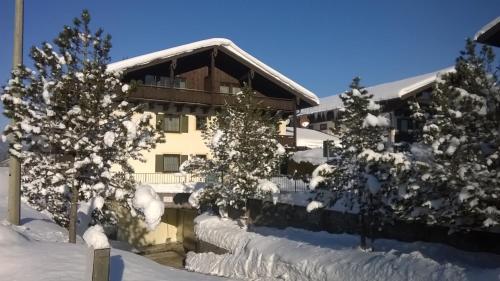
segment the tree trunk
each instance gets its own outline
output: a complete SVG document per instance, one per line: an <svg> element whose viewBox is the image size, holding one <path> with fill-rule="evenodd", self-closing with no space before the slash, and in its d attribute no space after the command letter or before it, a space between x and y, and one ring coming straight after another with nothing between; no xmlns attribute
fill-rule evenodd
<svg viewBox="0 0 500 281"><path fill-rule="evenodd" d="M71 204L69 226L69 243L76 243L76 229L78 201L78 192L75 187L72 190L71 200Z"/></svg>

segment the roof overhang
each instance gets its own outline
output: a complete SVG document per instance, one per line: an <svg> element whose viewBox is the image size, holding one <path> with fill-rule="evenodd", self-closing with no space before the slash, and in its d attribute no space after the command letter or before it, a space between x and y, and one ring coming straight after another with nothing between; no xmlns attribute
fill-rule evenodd
<svg viewBox="0 0 500 281"><path fill-rule="evenodd" d="M500 16L490 22L480 29L475 35L474 40L480 43L481 43L498 47L500 47Z"/></svg>
<svg viewBox="0 0 500 281"><path fill-rule="evenodd" d="M240 48L230 40L222 38L213 38L179 46L152 53L139 56L109 64L106 70L114 72L127 72L148 66L157 64L192 54L205 51L211 49L216 48L223 51L227 54L276 84L290 92L299 98L314 106L319 104L319 98L313 93L262 62L249 54Z"/></svg>

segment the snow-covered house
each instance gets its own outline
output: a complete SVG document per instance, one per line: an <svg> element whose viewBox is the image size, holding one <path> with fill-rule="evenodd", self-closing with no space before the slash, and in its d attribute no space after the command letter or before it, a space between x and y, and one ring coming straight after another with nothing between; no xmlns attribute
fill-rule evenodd
<svg viewBox="0 0 500 281"><path fill-rule="evenodd" d="M318 105L319 100L316 95L241 49L228 39L215 38L200 41L112 63L108 67L108 71L123 71L124 82L138 82L137 90L131 94L130 100L134 102L144 102L149 104L149 110L157 116L155 121L165 132L167 142L157 146L155 150L145 154L146 163L138 162L133 164L139 181L150 183L154 182L163 183L185 181L173 175L179 171L180 165L192 155L200 157L209 157L209 152L202 138L202 132L204 125L217 108L231 102L246 82L252 87L262 105L270 110L282 112L284 120L295 114L298 109ZM295 135L286 135L285 122L282 123L280 140L283 144L294 146L296 142Z"/></svg>
<svg viewBox="0 0 500 281"><path fill-rule="evenodd" d="M476 34L474 38L474 40L480 43L481 43L498 47L500 47L500 16L499 16L487 24L479 30Z"/></svg>
<svg viewBox="0 0 500 281"><path fill-rule="evenodd" d="M372 86L366 88L369 93L373 95L373 99L381 104L391 123L391 127L395 129L395 141L401 141L399 140L411 141L412 137L412 131L415 125L409 115L409 109L406 100L411 97L417 97L422 103L429 99L432 89L439 75L453 70L453 66L441 70L404 79ZM307 108L301 109L298 115L299 125L312 129L331 134L333 128L338 125L338 121L343 104L339 94L326 97L320 99L320 105Z"/></svg>

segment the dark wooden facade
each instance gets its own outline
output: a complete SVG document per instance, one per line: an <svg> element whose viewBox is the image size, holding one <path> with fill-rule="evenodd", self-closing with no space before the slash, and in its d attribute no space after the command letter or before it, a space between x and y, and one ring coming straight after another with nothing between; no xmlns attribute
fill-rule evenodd
<svg viewBox="0 0 500 281"><path fill-rule="evenodd" d="M292 116L295 120L297 109L314 105L303 99L286 85L265 73L261 72L244 59L216 47L210 47L185 54L171 57L144 65L133 67L126 70L124 78L126 82L135 81L138 85L136 91L130 94L131 101L155 103L161 103L169 106L174 104L181 112L183 107L187 107L193 112L197 106L205 112L210 112L211 109L223 106L235 100L234 91L248 85L254 90L258 102L263 108L282 113L283 120ZM283 137L280 141L285 145L294 146L296 142L296 133L293 138ZM156 83L151 83L151 77L166 82Z"/></svg>
<svg viewBox="0 0 500 281"><path fill-rule="evenodd" d="M197 105L204 105L221 106L234 99L231 94L221 93L221 85L227 85L242 88L245 84L251 86L256 93L258 100L264 107L268 107L273 110L279 110L291 114L298 108L309 106L306 102L297 97L288 90L275 83L268 78L258 73L235 57L214 48L160 62L156 62L154 65L144 66L128 70L125 76L126 81L137 81L139 85L137 91L131 95L132 99L138 100ZM169 78L172 86L175 79L181 79L185 82L182 88L147 85L146 75Z"/></svg>

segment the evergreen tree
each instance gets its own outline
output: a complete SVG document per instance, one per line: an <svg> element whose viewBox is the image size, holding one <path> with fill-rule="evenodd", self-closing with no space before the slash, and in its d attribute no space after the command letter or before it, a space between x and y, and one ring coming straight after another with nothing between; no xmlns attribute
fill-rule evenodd
<svg viewBox="0 0 500 281"><path fill-rule="evenodd" d="M79 201L93 201L97 208L94 212L96 222L113 222L114 214L109 208L112 201L128 206L131 199L134 182L130 175L134 171L127 161L134 159L142 159L141 151L154 147L159 135L150 123L151 116L142 113L141 107L127 102L127 97L132 88L120 81L120 74L106 72L111 44L109 35L103 35L101 28L94 33L89 29L90 15L84 10L80 18L75 18L72 26L65 26L54 42L59 51L54 50L51 44L43 43L41 47L33 47L29 53L36 71L21 66L13 72L2 96L6 116L14 121L3 133L11 136L10 151L13 155L22 159L23 171L23 194L34 204L51 212L61 225L69 225L70 241L74 243L76 238L77 206Z"/></svg>
<svg viewBox="0 0 500 281"><path fill-rule="evenodd" d="M408 164L405 155L398 153L393 153L388 145L388 132L389 120L381 115L380 105L374 102L366 89L360 85L360 78L355 78L350 86L351 90L341 95L343 103L339 125L335 132L340 138L340 142L332 145L335 156L329 164L318 167L314 174L318 177L312 178L311 187L318 189L327 189L329 193L319 192L318 199L326 205L335 205L347 211L359 214L361 230L361 245L362 249L367 249L366 238L369 234L373 240L373 234L376 227L391 219L390 200L394 193L393 182L400 170L407 168Z"/></svg>
<svg viewBox="0 0 500 281"><path fill-rule="evenodd" d="M410 181L414 188L407 188L405 197L400 204L403 218L422 219L431 224L435 223L450 226L452 230L468 230L495 226L500 220L500 201L497 197L500 193L500 117L500 92L497 78L493 72L494 55L491 49L485 45L478 53L474 41L467 40L466 46L456 61L455 71L443 75L432 93L431 105L416 113L425 123L422 134L423 144L427 146L429 157L415 165L415 174Z"/></svg>
<svg viewBox="0 0 500 281"><path fill-rule="evenodd" d="M194 172L208 178L216 178L214 182L197 195L201 204L218 208L223 216L229 207L245 211L248 198L260 198L270 192L275 193L280 191L268 180L277 173L281 160L285 153L285 149L277 140L279 132L278 124L279 118L278 114L272 115L270 110L263 108L256 98L252 89L247 86L234 96L234 102L229 102L216 114L214 119L209 122L204 133L204 138L211 152L209 159L196 159L187 163L184 170Z"/></svg>

